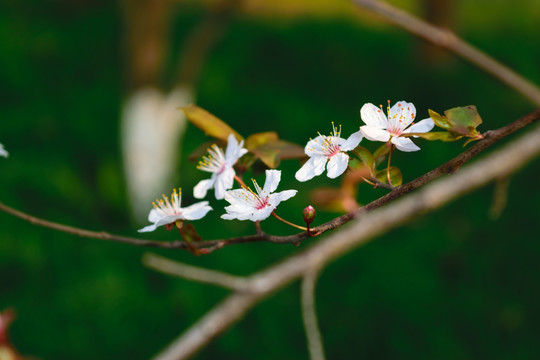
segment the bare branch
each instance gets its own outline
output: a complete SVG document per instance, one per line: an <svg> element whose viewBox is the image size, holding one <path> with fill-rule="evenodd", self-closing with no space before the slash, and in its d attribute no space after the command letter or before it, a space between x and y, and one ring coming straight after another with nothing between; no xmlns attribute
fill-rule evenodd
<svg viewBox="0 0 540 360"><path fill-rule="evenodd" d="M125 243L137 246L165 248L179 248L186 249L187 247L185 243L181 241L165 242L163 241L147 240L110 234L104 231L98 232L65 225L35 217L10 207L0 202L0 210L29 222L32 224L82 237L97 239L101 240Z"/></svg>
<svg viewBox="0 0 540 360"><path fill-rule="evenodd" d="M318 269L311 269L307 271L302 280L301 293L302 313L309 351L311 360L325 360L324 350L316 313L315 300L315 288L318 275Z"/></svg>
<svg viewBox="0 0 540 360"><path fill-rule="evenodd" d="M370 10L380 15L390 22L405 29L410 32L431 42L436 45L447 49L459 55L470 62L476 65L516 90L533 102L533 103L540 106L540 90L537 86L507 67L473 46L461 39L449 30L440 28L432 25L412 15L385 2L378 0L351 0L356 4L362 7Z"/></svg>
<svg viewBox="0 0 540 360"><path fill-rule="evenodd" d="M236 291L245 291L247 283L244 278L217 271L180 263L151 253L147 253L143 255L142 261L144 265L152 269L171 275L194 281L213 285Z"/></svg>
<svg viewBox="0 0 540 360"><path fill-rule="evenodd" d="M155 360L179 360L188 358L237 321L258 302L305 274L307 270L316 267L323 267L335 259L370 241L375 237L391 230L407 221L439 208L458 197L502 176L513 173L540 154L540 126L481 160L462 169L451 177L444 178L425 186L422 190L396 201L390 205L365 214L352 224L331 235L327 238L313 245L302 253L292 256L278 264L251 276L247 279L250 291L231 295L215 307L190 328L158 356Z"/></svg>

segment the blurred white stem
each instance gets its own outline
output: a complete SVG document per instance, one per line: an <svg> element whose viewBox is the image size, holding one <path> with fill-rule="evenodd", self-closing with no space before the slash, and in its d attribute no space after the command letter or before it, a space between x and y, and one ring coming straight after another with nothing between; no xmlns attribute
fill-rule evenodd
<svg viewBox="0 0 540 360"><path fill-rule="evenodd" d="M315 289L318 276L318 269L310 269L304 276L302 280L301 291L302 313L310 358L312 360L325 360L324 350L316 313L315 300Z"/></svg>
<svg viewBox="0 0 540 360"><path fill-rule="evenodd" d="M178 107L187 105L193 101L193 93L190 87L178 86L168 94L164 94L157 89L152 87L139 89L129 96L123 107L121 134L124 168L129 197L134 215L140 221L145 220L153 200L167 189L173 187L172 181L177 169L180 152L179 144L186 125L186 119Z"/></svg>

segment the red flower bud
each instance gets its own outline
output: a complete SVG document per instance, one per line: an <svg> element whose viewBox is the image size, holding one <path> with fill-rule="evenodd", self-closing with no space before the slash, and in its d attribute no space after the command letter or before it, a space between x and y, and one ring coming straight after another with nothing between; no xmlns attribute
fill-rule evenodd
<svg viewBox="0 0 540 360"><path fill-rule="evenodd" d="M303 213L304 221L307 223L305 224L310 224L312 223L314 219L316 214L316 210L310 205L305 208L304 207Z"/></svg>

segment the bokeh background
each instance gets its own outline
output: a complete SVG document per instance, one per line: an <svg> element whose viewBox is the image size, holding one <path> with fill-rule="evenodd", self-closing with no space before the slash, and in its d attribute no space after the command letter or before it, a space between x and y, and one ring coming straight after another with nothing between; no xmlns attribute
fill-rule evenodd
<svg viewBox="0 0 540 360"><path fill-rule="evenodd" d="M540 193L536 188L540 163L535 162L510 179L507 205L497 220L490 216L494 186L479 190L435 213L420 217L338 260L323 272L317 290L317 306L326 350L329 359L540 359L540 290L538 286L540 249L537 225L540 215ZM328 133L331 120L342 124L346 136L359 128L359 109L365 102L413 101L420 116L427 117L428 107L440 112L455 106L476 105L484 121L482 131L502 126L535 108L531 103L475 67L420 40L343 1L279 1L247 0L230 22L206 58L196 85L197 104L220 117L244 135L274 129L286 140L302 144L319 131ZM33 215L75 226L131 236L144 225L131 219L123 172L119 140L121 106L131 88L128 79L124 3L111 1L67 0L3 1L0 7L0 141L10 153L9 159L0 159L0 201ZM32 225L4 213L0 214L0 309L12 307L18 314L11 328L11 341L21 353L43 359L147 359L159 351L227 294L224 290L162 275L141 266L141 257L148 249L79 238ZM539 85L540 81L540 4L537 0L395 1L391 2L437 23L449 25L460 35ZM246 318L193 358L200 359L308 359L301 317L297 283L256 307ZM188 263L242 275L257 271L305 248L257 243L229 247L200 258L182 251L152 251ZM191 30L204 19L214 2L179 1L172 7L169 45L172 49L165 65L171 68L180 60L181 48ZM462 151L462 143L431 143L418 139L422 152L396 154L394 163L401 167L406 182L435 167ZM308 204L310 191L321 186L339 186L339 181L321 177L300 185L293 176L299 165L297 160L282 162L283 179L280 189L299 188L299 194L279 208L281 216L301 223L301 209ZM208 138L198 129L188 125L181 147L175 186L184 187L184 205L193 202L190 189L207 174L197 171L185 156ZM252 224L218 219L224 202L213 201L213 214L195 224L205 240L252 233ZM362 184L357 201L364 204L386 192ZM291 229L271 218L262 227L275 234L290 234ZM172 241L177 236L162 229L146 237ZM340 214L319 212L317 224ZM432 9L434 3L448 7L442 13Z"/></svg>

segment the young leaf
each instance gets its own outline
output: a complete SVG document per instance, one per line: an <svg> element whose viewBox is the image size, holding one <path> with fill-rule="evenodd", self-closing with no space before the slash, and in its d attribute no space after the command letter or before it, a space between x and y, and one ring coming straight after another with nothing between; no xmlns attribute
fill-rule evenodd
<svg viewBox="0 0 540 360"><path fill-rule="evenodd" d="M386 144L381 145L373 154L374 159L377 160L387 155L390 151L390 147L389 145L385 143Z"/></svg>
<svg viewBox="0 0 540 360"><path fill-rule="evenodd" d="M414 136L426 139L427 140L440 140L445 142L449 142L458 140L462 138L464 136L455 134L448 132L428 132L426 133L409 133L403 134L400 136L407 137Z"/></svg>
<svg viewBox="0 0 540 360"><path fill-rule="evenodd" d="M278 134L275 132L261 132L263 133L258 133L250 135L246 140L245 144L247 149L251 151L251 150L255 149L260 146L269 142L275 141L279 140Z"/></svg>
<svg viewBox="0 0 540 360"><path fill-rule="evenodd" d="M305 157L304 150L302 147L296 144L282 140L275 141L271 141L263 144L254 149L251 150L265 165L272 169L277 167L282 159L289 159L300 158Z"/></svg>
<svg viewBox="0 0 540 360"><path fill-rule="evenodd" d="M473 105L469 105L469 106L453 108L445 111L445 114L449 122L453 124L453 127L462 127L468 129L476 129L482 122L481 118L477 111L476 107Z"/></svg>
<svg viewBox="0 0 540 360"><path fill-rule="evenodd" d="M179 230L184 240L189 242L190 241L198 241L202 240L201 235L200 237L197 233L194 225L190 223L184 223L181 229Z"/></svg>
<svg viewBox="0 0 540 360"><path fill-rule="evenodd" d="M393 186L398 186L402 184L402 174L399 168L393 166L391 167L390 168L390 179L391 181ZM379 181L384 183L388 183L387 169L385 169L378 171L375 175L375 176Z"/></svg>
<svg viewBox="0 0 540 360"><path fill-rule="evenodd" d="M432 110L429 110L430 117L432 118L436 125L446 130L454 136L453 138L449 136L436 135L430 138L429 135L423 136L419 134L409 134L409 136L413 135L432 140L455 141L462 137L467 137L477 139L483 138L481 134L477 132L476 128L483 122L474 105L468 105L470 106L452 108L444 112L445 116L439 114ZM436 137L441 136L441 138Z"/></svg>
<svg viewBox="0 0 540 360"><path fill-rule="evenodd" d="M226 123L205 110L193 104L179 108L185 113L188 120L203 131L208 135L221 140L227 141L229 134L234 134L238 141L244 138L239 134Z"/></svg>
<svg viewBox="0 0 540 360"><path fill-rule="evenodd" d="M430 117L438 127L449 130L452 126L452 125L445 117L430 109L428 109L428 114L429 112Z"/></svg>
<svg viewBox="0 0 540 360"><path fill-rule="evenodd" d="M373 165L375 161L375 159L373 155L370 151L365 148L361 146L357 146L353 151L354 154L367 166L371 168Z"/></svg>

